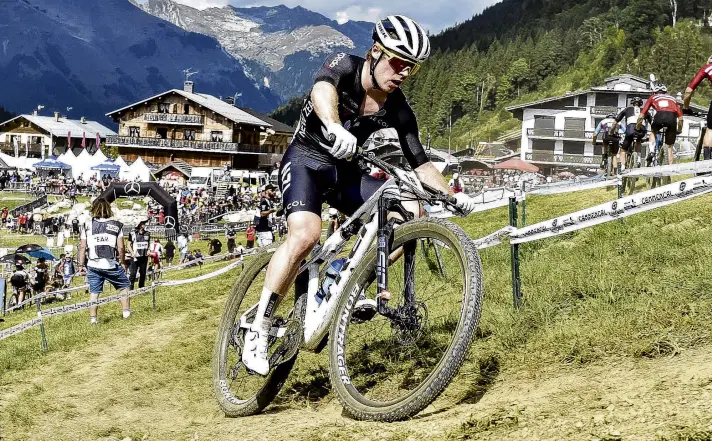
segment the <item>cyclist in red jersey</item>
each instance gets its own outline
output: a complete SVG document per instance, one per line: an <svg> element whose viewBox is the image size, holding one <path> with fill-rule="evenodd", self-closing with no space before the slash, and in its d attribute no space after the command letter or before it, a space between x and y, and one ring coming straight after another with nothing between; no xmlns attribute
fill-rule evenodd
<svg viewBox="0 0 712 441"><path fill-rule="evenodd" d="M685 91L683 103L683 113L690 114L690 101L695 90L706 77L712 84L712 56L710 56L706 65L702 66L687 87ZM706 130L703 142L704 159L707 160L712 159L712 130ZM707 119L707 126L708 128L712 127L710 120L712 112L708 112ZM712 110L712 102L709 109Z"/></svg>
<svg viewBox="0 0 712 441"><path fill-rule="evenodd" d="M667 155L669 164L673 164L673 146L675 142L677 134L682 131L683 119L683 114L675 98L667 94L667 86L660 84L653 87L654 94L648 99L638 118L636 126L636 130L641 130L643 120L651 107L656 111L651 127L654 136L657 136L663 126L667 128L664 141L667 146Z"/></svg>

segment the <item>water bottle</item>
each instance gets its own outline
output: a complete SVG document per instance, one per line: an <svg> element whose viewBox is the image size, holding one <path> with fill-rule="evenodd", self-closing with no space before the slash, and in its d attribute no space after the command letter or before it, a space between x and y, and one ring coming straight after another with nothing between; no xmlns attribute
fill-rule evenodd
<svg viewBox="0 0 712 441"><path fill-rule="evenodd" d="M324 278L315 296L318 305L321 305L322 301L326 296L329 291L330 286L332 285L338 276L346 260L345 258L341 258L333 261L327 270Z"/></svg>

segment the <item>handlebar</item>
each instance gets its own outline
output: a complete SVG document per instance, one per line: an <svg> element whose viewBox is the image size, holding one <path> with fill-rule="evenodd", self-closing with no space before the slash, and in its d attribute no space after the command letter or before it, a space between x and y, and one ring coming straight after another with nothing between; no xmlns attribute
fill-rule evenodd
<svg viewBox="0 0 712 441"><path fill-rule="evenodd" d="M449 206L450 209L460 215L466 215L457 205L457 201L453 195L446 194L435 188L423 182L420 183L422 187L429 195L422 195L420 191L409 183L403 180L400 181L405 183L414 193L431 202L442 202ZM354 156L357 161L363 161L379 168L391 176L397 176L397 172L398 168L376 157L372 152L366 153L363 146L359 146ZM331 146L321 143L320 144L322 148L330 150L336 139L335 135L329 134L327 139Z"/></svg>
<svg viewBox="0 0 712 441"><path fill-rule="evenodd" d="M691 109L692 108L686 108L688 109L683 108L682 111L683 115L688 116L692 116L701 118L705 119L707 118L708 112L697 112Z"/></svg>

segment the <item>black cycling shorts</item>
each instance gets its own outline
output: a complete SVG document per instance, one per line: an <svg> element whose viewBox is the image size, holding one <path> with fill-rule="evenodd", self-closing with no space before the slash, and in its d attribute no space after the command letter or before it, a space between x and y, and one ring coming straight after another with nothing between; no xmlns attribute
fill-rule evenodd
<svg viewBox="0 0 712 441"><path fill-rule="evenodd" d="M17 288L21 288L26 287L27 283L25 278L21 276L17 275L13 275L10 279L10 282L13 287Z"/></svg>
<svg viewBox="0 0 712 441"><path fill-rule="evenodd" d="M677 115L675 112L665 111L658 111L654 117L651 127L654 133L658 134L662 127L666 127L665 139L664 141L666 145L674 145L677 135Z"/></svg>
<svg viewBox="0 0 712 441"><path fill-rule="evenodd" d="M635 128L635 124L628 124L626 128L626 133L623 142L621 146L623 150L629 153L631 152L632 145L636 138L638 138L643 141L647 135L647 129L644 127L638 131Z"/></svg>
<svg viewBox="0 0 712 441"><path fill-rule="evenodd" d="M712 127L712 103L711 101L707 116L707 128Z"/></svg>
<svg viewBox="0 0 712 441"><path fill-rule="evenodd" d="M283 204L287 217L292 213L302 211L312 212L320 216L324 202L350 216L386 182L371 176L360 169L356 163L334 158L325 150L305 145L295 140L290 145L284 155L279 173L279 187L282 194Z"/></svg>
<svg viewBox="0 0 712 441"><path fill-rule="evenodd" d="M604 135L602 140L604 145L604 151L608 151L608 155L614 155L618 154L619 149L620 145L620 140L618 136L611 136L606 132Z"/></svg>

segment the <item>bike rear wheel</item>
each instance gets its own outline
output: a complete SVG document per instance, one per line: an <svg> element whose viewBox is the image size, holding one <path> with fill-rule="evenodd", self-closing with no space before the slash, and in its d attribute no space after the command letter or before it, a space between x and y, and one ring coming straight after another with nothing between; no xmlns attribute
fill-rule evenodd
<svg viewBox="0 0 712 441"><path fill-rule="evenodd" d="M287 328L286 334L282 337L271 336L269 346L270 372L265 376L248 372L241 361L242 348L244 344L244 327L240 326L241 317L245 316L250 324L254 318L255 309L250 309L258 302L264 283L264 276L274 250L259 252L248 261L234 286L226 304L220 323L213 356L213 388L219 404L225 415L230 417L247 416L258 413L270 404L277 395L287 378L296 360L298 340L301 330L301 313L296 307L292 312L295 316L290 315L290 305L286 300L277 308L271 333L276 334L279 328Z"/></svg>
<svg viewBox="0 0 712 441"><path fill-rule="evenodd" d="M354 304L363 291L367 297L375 298L377 289L375 281L376 249L372 247L346 283L330 332L330 377L333 388L346 413L358 420L397 421L413 416L429 405L444 391L463 363L479 321L482 303L482 280L480 259L475 244L459 226L443 220L427 218L409 222L398 227L394 233L393 250L403 247L405 254L389 266L390 307L402 312L402 317L396 320L379 314L370 321L360 322L352 318ZM438 246L428 246L424 252L418 252L416 247L424 242Z"/></svg>

